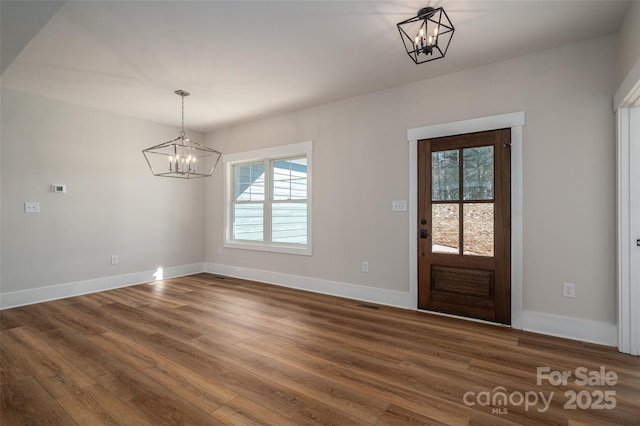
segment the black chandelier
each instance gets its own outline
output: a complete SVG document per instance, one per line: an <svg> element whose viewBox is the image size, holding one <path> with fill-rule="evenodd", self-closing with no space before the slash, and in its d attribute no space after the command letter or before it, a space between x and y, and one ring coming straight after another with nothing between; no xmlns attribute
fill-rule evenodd
<svg viewBox="0 0 640 426"><path fill-rule="evenodd" d="M408 55L417 64L423 63L442 58L445 56L455 30L442 6L438 8L426 7L419 10L417 16L406 20L397 24L398 29Z"/></svg>

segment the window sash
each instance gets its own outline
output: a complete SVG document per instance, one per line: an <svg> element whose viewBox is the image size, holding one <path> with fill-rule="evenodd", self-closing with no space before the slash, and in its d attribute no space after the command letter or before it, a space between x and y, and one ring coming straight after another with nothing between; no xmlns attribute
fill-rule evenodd
<svg viewBox="0 0 640 426"><path fill-rule="evenodd" d="M230 242L244 244L291 247L302 249L308 249L310 242L309 180L310 176L309 171L310 154L301 154L276 158L265 158L258 161L231 163L231 186L227 189L231 192L230 207ZM276 241L284 237L276 237L274 242L274 229L273 216L274 206L281 206L287 204L293 205L300 204L305 204L304 228L305 230L304 243L298 242ZM236 210L237 206L262 206L262 238L258 240L254 238L244 239L237 238L237 221ZM265 186L263 197L253 197L252 181L238 182L239 168L248 166L250 178L254 178L251 172L254 168L259 169L264 170L264 177L260 182L259 187ZM276 163L289 162L289 179L274 179L277 170ZM303 160L306 168L304 178L293 176L292 166L296 160ZM288 182L289 198L276 198L276 182ZM291 198L294 193L293 185L296 180L304 180L304 199L299 192L297 197ZM239 185L249 184L249 196L239 197L238 191Z"/></svg>

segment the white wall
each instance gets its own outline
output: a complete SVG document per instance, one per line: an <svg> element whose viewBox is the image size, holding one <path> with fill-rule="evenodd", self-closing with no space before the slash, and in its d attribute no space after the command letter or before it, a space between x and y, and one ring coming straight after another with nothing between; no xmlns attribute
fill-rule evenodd
<svg viewBox="0 0 640 426"><path fill-rule="evenodd" d="M171 139L178 135L178 129L53 100L3 88L1 104L2 256L1 294L118 275L154 270L161 266L167 267L203 262L205 242L203 234L204 218L203 182L153 178L141 152L143 148ZM40 202L40 214L23 214L24 201ZM48 186L54 183L67 184L67 194L52 194ZM119 255L120 264L111 267L109 257L113 254ZM203 135L193 134L193 138L203 139Z"/></svg>
<svg viewBox="0 0 640 426"><path fill-rule="evenodd" d="M524 133L524 309L560 318L585 319L600 324L615 325L615 139L611 99L617 85L617 36L609 36L512 60L220 130L206 135L206 144L231 153L314 139L314 255L310 257L222 248L223 228L223 195L221 167L214 178L205 182L152 178L139 150L176 134L177 129L65 103L11 90L2 89L1 170L1 294L75 282L201 262L230 270L263 271L255 277L276 280L298 275L300 281L321 286L331 282L334 293L379 300L408 293L408 213L391 213L391 200L409 199L407 129L521 110L527 112ZM561 298L561 283L576 283L576 299ZM40 201L41 213L30 215L22 213L24 201ZM50 183L67 183L69 193L62 195L48 193ZM120 254L120 265L109 266L109 255ZM360 261L369 260L369 274L360 272Z"/></svg>
<svg viewBox="0 0 640 426"><path fill-rule="evenodd" d="M222 171L206 185L206 260L221 270L267 271L267 275L290 274L313 279L363 286L364 293L382 290L408 292L408 213L391 213L391 200L408 199L408 158L407 129L522 110L527 113L523 136L524 188L524 310L592 321L612 325L616 322L615 288L615 138L611 100L617 85L617 36L609 36L482 67L225 129L207 134L207 143L227 154L314 139L314 244L312 257L267 253L223 248L223 202ZM576 283L576 299L568 299L561 296L562 282ZM369 260L369 273L360 272L360 261Z"/></svg>
<svg viewBox="0 0 640 426"><path fill-rule="evenodd" d="M640 61L640 1L636 0L631 3L619 30L619 64L618 81L619 85L623 81L637 61Z"/></svg>

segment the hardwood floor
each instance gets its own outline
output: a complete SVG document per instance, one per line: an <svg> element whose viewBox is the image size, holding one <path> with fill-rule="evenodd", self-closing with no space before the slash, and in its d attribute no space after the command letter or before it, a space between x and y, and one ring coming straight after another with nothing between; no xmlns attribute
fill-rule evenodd
<svg viewBox="0 0 640 426"><path fill-rule="evenodd" d="M3 426L24 424L65 425L263 424L280 425L335 424L416 425L420 424L479 425L535 424L572 425L640 425L640 358L621 354L610 348L416 312L368 304L247 281L200 274L191 276L1 311L0 376L2 387L1 422ZM537 383L537 367L547 367L552 380L565 370L571 373L565 384ZM603 367L609 384L595 384ZM591 385L581 385L582 376L591 374ZM507 396L504 405L498 397L501 390Z"/></svg>

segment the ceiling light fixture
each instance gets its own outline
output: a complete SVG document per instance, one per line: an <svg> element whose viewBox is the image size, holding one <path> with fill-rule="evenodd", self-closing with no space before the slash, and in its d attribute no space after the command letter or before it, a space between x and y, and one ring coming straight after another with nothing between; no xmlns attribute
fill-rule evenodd
<svg viewBox="0 0 640 426"><path fill-rule="evenodd" d="M419 10L417 16L406 20L397 24L398 29L407 53L416 64L424 63L438 59L443 58L447 51L455 30L442 6L438 8L426 7Z"/></svg>
<svg viewBox="0 0 640 426"><path fill-rule="evenodd" d="M185 136L184 125L184 98L191 94L183 90L178 90L174 92L182 98L182 124L179 138L145 149L142 151L153 175L157 176L188 179L206 177L211 176L220 159L222 154L220 152L193 141Z"/></svg>

